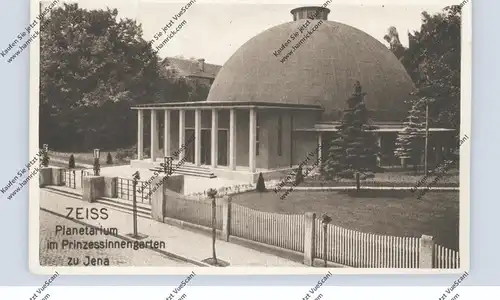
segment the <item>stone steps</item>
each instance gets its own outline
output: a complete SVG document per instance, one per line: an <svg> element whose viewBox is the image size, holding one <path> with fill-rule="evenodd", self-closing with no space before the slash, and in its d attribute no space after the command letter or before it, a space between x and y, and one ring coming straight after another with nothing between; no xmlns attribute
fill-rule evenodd
<svg viewBox="0 0 500 300"><path fill-rule="evenodd" d="M191 176L207 178L215 178L217 177L210 169L202 167L192 166L188 165L184 165L177 167L175 167L175 162L174 165L174 174L186 175ZM161 167L157 167L153 168L148 169L152 171L157 171L163 173L163 168Z"/></svg>
<svg viewBox="0 0 500 300"><path fill-rule="evenodd" d="M133 206L132 201L125 200L117 198L98 198L96 202L118 211L126 213L133 214ZM145 218L151 218L151 207L146 204L137 202L137 216Z"/></svg>

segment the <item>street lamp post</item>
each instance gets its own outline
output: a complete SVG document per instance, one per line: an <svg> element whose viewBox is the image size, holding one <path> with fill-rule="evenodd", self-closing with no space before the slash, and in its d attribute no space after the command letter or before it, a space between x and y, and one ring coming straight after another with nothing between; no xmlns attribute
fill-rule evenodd
<svg viewBox="0 0 500 300"><path fill-rule="evenodd" d="M322 217L322 221L324 237L323 242L323 249L324 265L325 269L327 266L327 226L332 220L333 219L326 214L323 214Z"/></svg>
<svg viewBox="0 0 500 300"><path fill-rule="evenodd" d="M207 194L211 199L212 205L212 256L214 265L216 266L218 265L217 261L215 243L216 245L216 200L217 190L213 189L208 189Z"/></svg>
<svg viewBox="0 0 500 300"><path fill-rule="evenodd" d="M427 98L425 104L426 104L425 125L425 139L424 158L424 174L427 175L428 173L428 149L429 129L429 104L427 100Z"/></svg>
<svg viewBox="0 0 500 300"><path fill-rule="evenodd" d="M132 175L133 179L133 228L133 232L126 235L130 237L138 240L143 239L147 237L148 236L144 234L140 234L138 231L137 216L137 192L136 188L139 180L140 180L140 176L139 171L137 171Z"/></svg>
<svg viewBox="0 0 500 300"><path fill-rule="evenodd" d="M100 161L99 163L100 157L100 150L98 149L94 149L94 164L93 166L94 176L99 176L100 172Z"/></svg>
<svg viewBox="0 0 500 300"><path fill-rule="evenodd" d="M138 236L137 223L137 206L136 191L137 183L140 178L140 175L138 171L136 171L133 175L133 236L136 237Z"/></svg>

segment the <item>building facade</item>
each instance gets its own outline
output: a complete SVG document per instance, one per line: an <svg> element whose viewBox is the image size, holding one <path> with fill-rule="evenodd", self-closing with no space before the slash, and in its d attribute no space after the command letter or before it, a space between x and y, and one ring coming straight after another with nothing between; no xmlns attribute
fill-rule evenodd
<svg viewBox="0 0 500 300"><path fill-rule="evenodd" d="M251 39L233 54L218 73L211 87L207 100L202 102L161 103L140 105L132 108L138 111L138 159L131 162L133 166L145 167L158 166L164 158L176 154L174 160L182 160L194 170L209 169L216 176L255 182L261 171L267 179L280 178L308 158L308 154L319 149L316 159L321 160L327 150L320 146L333 139L347 99L353 94L355 81L359 81L366 93L365 103L370 112L382 152L378 162L382 165L392 165L398 163L393 154L396 136L403 128L403 123L409 108L406 103L414 89L413 83L402 65L387 47L369 35L353 27L328 20L329 9L321 7L300 7L292 11L293 21L270 28ZM431 128L433 156L437 161L451 138L450 130L442 128ZM144 117L151 118L151 135L149 159L144 159Z"/></svg>

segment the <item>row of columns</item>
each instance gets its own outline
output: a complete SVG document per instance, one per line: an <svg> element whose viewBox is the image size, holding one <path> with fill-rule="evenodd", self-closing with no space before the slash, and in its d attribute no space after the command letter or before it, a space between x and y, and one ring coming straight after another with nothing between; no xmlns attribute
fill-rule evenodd
<svg viewBox="0 0 500 300"><path fill-rule="evenodd" d="M249 108L249 172L256 172L256 146L257 112L255 108ZM229 166L232 170L236 170L236 109L232 108L228 110L230 114L229 123ZM211 164L212 168L217 168L218 138L218 109L211 109ZM195 137L194 141L195 145L195 166L201 166L201 109L197 108L195 111ZM152 162L156 161L157 155L156 150L158 147L158 131L157 110L151 109L151 151L150 155ZM186 109L179 109L179 160L184 159L186 154L185 117ZM166 157L171 155L170 151L171 145L170 135L171 129L171 110L164 109L164 154ZM144 148L143 134L144 126L144 110L138 110L138 159L142 160L144 156L143 150Z"/></svg>

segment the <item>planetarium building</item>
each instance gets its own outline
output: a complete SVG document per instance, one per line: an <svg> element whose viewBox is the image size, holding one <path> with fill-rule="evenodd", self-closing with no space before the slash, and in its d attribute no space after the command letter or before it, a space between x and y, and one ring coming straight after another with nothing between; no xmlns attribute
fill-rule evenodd
<svg viewBox="0 0 500 300"><path fill-rule="evenodd" d="M380 165L393 165L399 163L393 154L397 133L403 129L403 123L409 108L406 103L414 87L411 79L400 62L385 45L366 33L353 27L328 20L329 9L321 7L301 7L291 11L293 21L270 28L249 40L232 55L216 76L206 101L145 104L132 108L138 111L138 159L131 162L133 166L150 168L163 162L163 157L173 157L174 161L183 161L183 171L202 176L216 176L243 180L256 181L260 171L267 178L278 178L302 162L321 145L333 138L347 100L353 94L355 82L359 81L366 95L364 100L373 122L378 128L376 133L381 150ZM438 157L447 143L440 135L445 135L448 130L433 128L431 137L434 156ZM144 158L144 117L151 117L150 151L148 160ZM321 159L327 152L324 146L315 159Z"/></svg>

